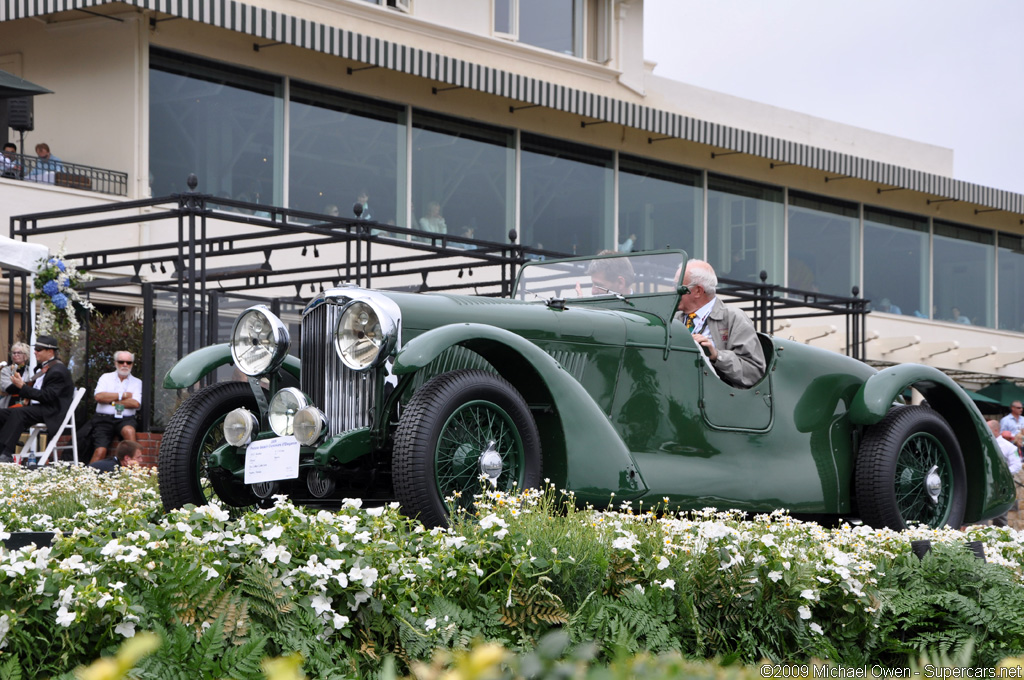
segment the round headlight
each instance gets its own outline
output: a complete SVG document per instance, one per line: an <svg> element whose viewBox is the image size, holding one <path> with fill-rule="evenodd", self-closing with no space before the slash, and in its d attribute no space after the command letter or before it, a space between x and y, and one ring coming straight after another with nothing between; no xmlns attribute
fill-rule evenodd
<svg viewBox="0 0 1024 680"><path fill-rule="evenodd" d="M259 376L275 370L283 363L289 347L289 334L286 326L264 306L258 305L245 310L236 320L231 335L231 353L235 364L246 376Z"/></svg>
<svg viewBox="0 0 1024 680"><path fill-rule="evenodd" d="M296 439L302 446L310 446L315 444L326 430L327 424L326 417L320 410L313 406L308 406L296 412L293 422L293 431Z"/></svg>
<svg viewBox="0 0 1024 680"><path fill-rule="evenodd" d="M258 430L259 422L256 416L245 408L238 408L228 413L223 423L223 427L225 438L228 444L235 447L246 445L251 441L253 432Z"/></svg>
<svg viewBox="0 0 1024 680"><path fill-rule="evenodd" d="M293 434L293 423L295 414L301 409L307 406L308 402L303 394L297 388L284 388L275 394L269 403L268 420L271 429L279 436L288 436Z"/></svg>
<svg viewBox="0 0 1024 680"><path fill-rule="evenodd" d="M394 341L395 335L395 323L388 315L377 312L373 306L363 301L355 301L348 305L339 319L335 334L335 343L337 354L346 366L354 370L364 370L374 365L388 353Z"/></svg>

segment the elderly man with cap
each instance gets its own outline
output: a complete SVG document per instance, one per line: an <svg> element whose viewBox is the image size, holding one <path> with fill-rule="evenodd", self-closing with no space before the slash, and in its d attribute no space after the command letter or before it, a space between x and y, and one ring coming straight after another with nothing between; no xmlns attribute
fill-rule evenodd
<svg viewBox="0 0 1024 680"><path fill-rule="evenodd" d="M0 410L0 462L13 462L13 456L20 435L37 422L44 422L49 432L53 433L58 430L73 398L75 388L69 369L57 358L58 348L56 339L47 335L40 335L35 343L34 350L38 371L33 381L26 381L20 375L12 376L12 385L20 398L31 400L30 404L21 408Z"/></svg>

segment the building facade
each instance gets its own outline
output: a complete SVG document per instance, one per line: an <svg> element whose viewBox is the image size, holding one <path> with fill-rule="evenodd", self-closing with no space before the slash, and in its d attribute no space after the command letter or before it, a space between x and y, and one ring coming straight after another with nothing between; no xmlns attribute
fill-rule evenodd
<svg viewBox="0 0 1024 680"><path fill-rule="evenodd" d="M0 67L54 91L35 99L35 128L24 136L25 153L44 140L63 161L128 173L126 197L16 178L0 180L0 211L5 216L94 205L181 192L190 173L199 176L199 190L215 196L318 213L350 215L357 201L375 221L502 242L514 231L522 244L564 253L675 247L711 261L721 276L754 282L763 270L769 282L822 294L869 297L867 358L879 363L917 361L937 366L975 388L1001 378L1024 382L1024 196L952 179L952 151L847 126L657 78L643 59L643 0L136 0L132 2L53 0L10 2L0 4ZM841 330L820 320L792 322L778 334L840 351L846 343ZM143 246L155 237L145 224L109 230L111 242ZM57 237L38 237L55 251ZM70 234L67 251L82 249Z"/></svg>

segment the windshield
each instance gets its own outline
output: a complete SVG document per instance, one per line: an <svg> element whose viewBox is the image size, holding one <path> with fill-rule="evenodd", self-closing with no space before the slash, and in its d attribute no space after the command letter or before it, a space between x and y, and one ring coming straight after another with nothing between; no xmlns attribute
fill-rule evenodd
<svg viewBox="0 0 1024 680"><path fill-rule="evenodd" d="M518 299L529 300L557 298L571 299L675 293L679 271L686 257L681 251L662 251L653 253L614 254L567 260L530 262L524 266L519 276L514 297Z"/></svg>

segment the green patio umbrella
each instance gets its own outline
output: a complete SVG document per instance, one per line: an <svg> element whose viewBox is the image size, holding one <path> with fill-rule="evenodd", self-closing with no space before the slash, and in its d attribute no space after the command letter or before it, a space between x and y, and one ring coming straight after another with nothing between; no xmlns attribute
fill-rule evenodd
<svg viewBox="0 0 1024 680"><path fill-rule="evenodd" d="M1008 409L1013 401L1020 401L1024 402L1024 389L1013 382L1008 380L1000 380L985 387L978 391L980 394L993 399Z"/></svg>
<svg viewBox="0 0 1024 680"><path fill-rule="evenodd" d="M53 93L52 91L23 79L5 71L0 71L0 99L6 99L32 95Z"/></svg>

